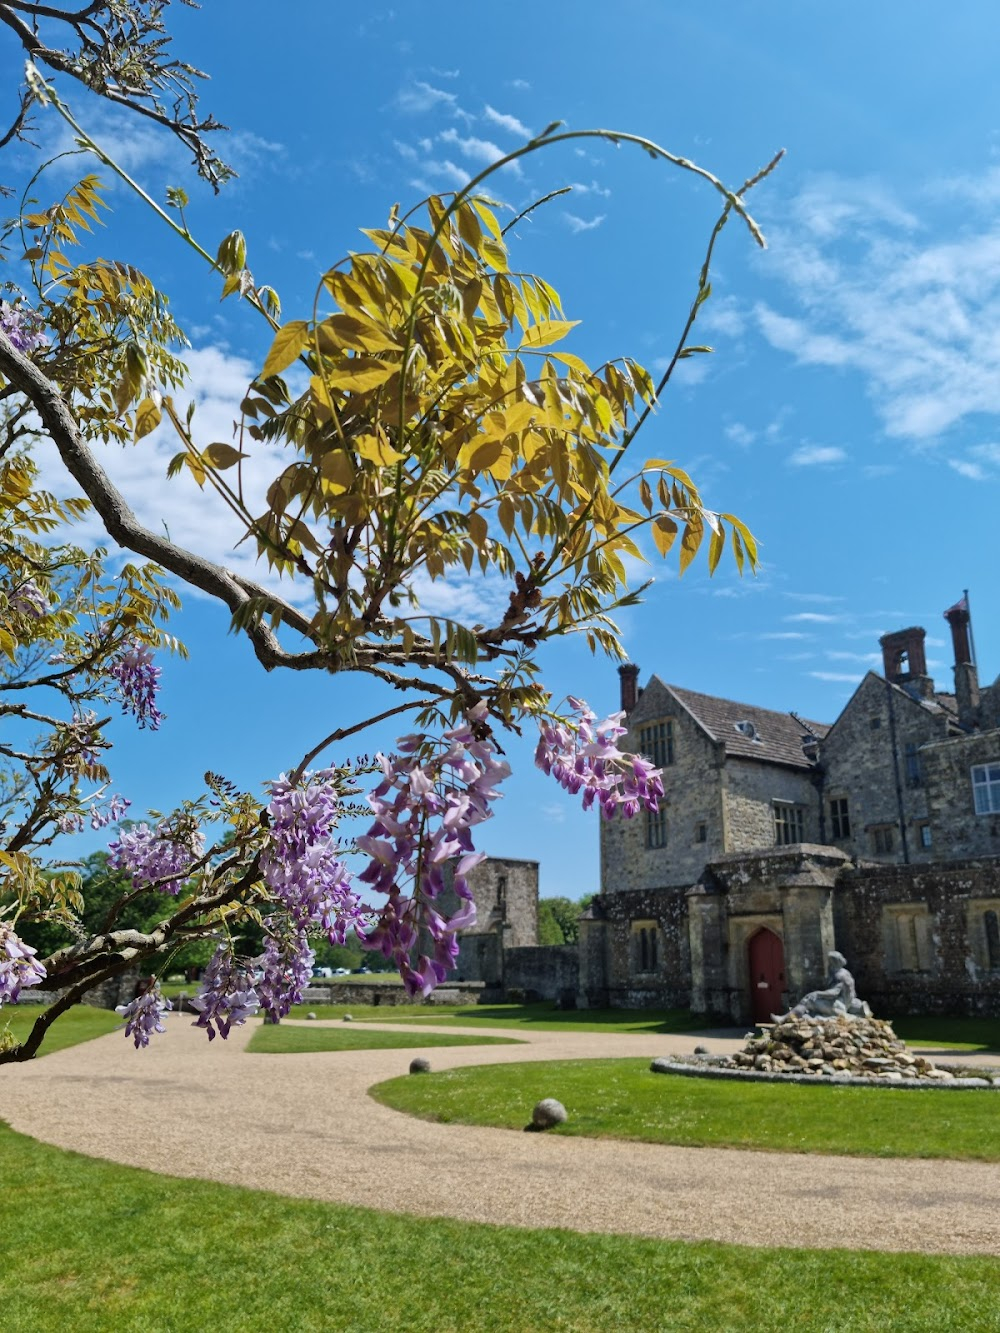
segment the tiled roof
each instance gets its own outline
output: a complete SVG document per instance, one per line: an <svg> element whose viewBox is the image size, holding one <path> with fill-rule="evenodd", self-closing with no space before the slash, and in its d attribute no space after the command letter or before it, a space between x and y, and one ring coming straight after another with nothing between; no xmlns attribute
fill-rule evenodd
<svg viewBox="0 0 1000 1333"><path fill-rule="evenodd" d="M802 750L803 739L811 733L821 740L829 729L829 724L797 719L790 714L710 696L668 685L669 690L714 739L724 744L726 754L807 769L813 766ZM752 723L756 739L736 729L736 722Z"/></svg>

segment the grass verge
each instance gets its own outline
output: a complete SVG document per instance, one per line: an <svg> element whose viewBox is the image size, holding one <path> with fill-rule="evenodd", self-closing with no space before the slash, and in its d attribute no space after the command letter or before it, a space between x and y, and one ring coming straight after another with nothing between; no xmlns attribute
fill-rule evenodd
<svg viewBox="0 0 1000 1333"><path fill-rule="evenodd" d="M516 1039L470 1035L447 1035L424 1033L376 1031L352 1028L324 1028L283 1024L262 1024L257 1027L246 1049L251 1053L273 1053L286 1054L371 1049L401 1049L441 1046L519 1044Z"/></svg>
<svg viewBox="0 0 1000 1333"><path fill-rule="evenodd" d="M754 1250L732 1245L673 1242L418 1219L161 1176L60 1151L0 1127L0 1163L7 1216L18 1220L0 1242L0 1305L5 1333L149 1333L197 1333L206 1328L222 1333L260 1326L310 1333L336 1329L340 1333L527 1333L540 1329L577 1333L605 1333L610 1329L685 1333L789 1328L857 1333L928 1330L950 1333L995 1329L1000 1267L992 1258L784 1249Z"/></svg>
<svg viewBox="0 0 1000 1333"><path fill-rule="evenodd" d="M60 1015L49 1030L38 1053L39 1057L106 1034L121 1026L124 1020L116 1012L78 1004ZM36 1006L18 1006L0 1011L0 1040L6 1026L16 1043L20 1044L28 1035L42 1009Z"/></svg>
<svg viewBox="0 0 1000 1333"><path fill-rule="evenodd" d="M569 1121L550 1133L615 1138L676 1145L730 1147L810 1153L1000 1161L996 1125L1000 1110L1000 1093L989 1090L951 1091L816 1087L716 1081L652 1074L645 1059L592 1060L482 1066L444 1071L418 1079L400 1078L377 1085L371 1094L384 1105L430 1120L523 1129L537 1100L554 1096L566 1106Z"/></svg>
<svg viewBox="0 0 1000 1333"><path fill-rule="evenodd" d="M620 1009L562 1011L548 1003L532 1004L464 1005L452 1006L413 1004L393 1006L311 1004L293 1007L292 1017L304 1018L307 1011L314 1012L320 1019L338 1019L348 1012L355 1021L374 1021L382 1023L427 1024L465 1028L502 1027L557 1031L644 1033L701 1031L718 1025L716 1020L693 1014L688 1010Z"/></svg>

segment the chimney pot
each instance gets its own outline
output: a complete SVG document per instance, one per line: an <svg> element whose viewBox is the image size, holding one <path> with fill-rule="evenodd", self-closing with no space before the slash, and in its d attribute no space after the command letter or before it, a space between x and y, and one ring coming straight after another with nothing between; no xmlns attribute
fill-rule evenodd
<svg viewBox="0 0 1000 1333"><path fill-rule="evenodd" d="M626 715L630 714L638 702L639 692L638 681L640 669L638 665L627 663L619 666L618 671L620 679L620 708Z"/></svg>

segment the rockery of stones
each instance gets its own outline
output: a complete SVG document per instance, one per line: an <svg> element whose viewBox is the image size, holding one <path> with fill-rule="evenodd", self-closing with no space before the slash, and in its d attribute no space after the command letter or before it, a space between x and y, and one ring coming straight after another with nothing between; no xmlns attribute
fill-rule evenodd
<svg viewBox="0 0 1000 1333"><path fill-rule="evenodd" d="M962 1077L949 1070L937 1068L928 1058L911 1054L886 1019L840 1016L825 1018L790 1014L762 1027L761 1033L749 1034L743 1050L730 1057L715 1057L695 1063L659 1060L653 1062L653 1072L729 1075L774 1080L856 1082L887 1084L991 1087L1000 1077L1000 1071L977 1070L975 1077Z"/></svg>

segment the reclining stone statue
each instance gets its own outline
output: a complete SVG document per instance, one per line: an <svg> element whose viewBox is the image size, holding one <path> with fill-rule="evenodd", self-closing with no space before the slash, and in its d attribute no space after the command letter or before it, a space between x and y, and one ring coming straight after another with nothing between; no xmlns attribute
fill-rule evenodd
<svg viewBox="0 0 1000 1333"><path fill-rule="evenodd" d="M831 1018L841 1016L871 1018L872 1011L866 1002L858 999L854 979L847 967L845 957L837 951L831 951L828 956L831 965L827 988L807 993L790 1011L788 1015L773 1016L776 1020L781 1017L812 1017Z"/></svg>

